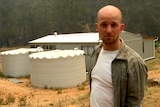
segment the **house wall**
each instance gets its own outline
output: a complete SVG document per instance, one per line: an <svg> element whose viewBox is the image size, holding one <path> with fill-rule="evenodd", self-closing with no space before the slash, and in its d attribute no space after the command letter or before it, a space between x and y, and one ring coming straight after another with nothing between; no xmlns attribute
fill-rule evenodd
<svg viewBox="0 0 160 107"><path fill-rule="evenodd" d="M81 48L81 44L70 44L64 43L66 44L58 44L56 45L56 49L63 49L61 50L72 49L76 48L80 49Z"/></svg>
<svg viewBox="0 0 160 107"><path fill-rule="evenodd" d="M128 46L134 50L143 58L143 51L142 40L143 42L142 38L138 38L140 39L126 41L125 42Z"/></svg>
<svg viewBox="0 0 160 107"><path fill-rule="evenodd" d="M30 44L30 48L34 48L41 47L45 50L52 50L56 49L56 44L50 44L42 43L38 43L36 44Z"/></svg>
<svg viewBox="0 0 160 107"><path fill-rule="evenodd" d="M130 32L126 32L126 31L122 33L120 37L124 40L125 44L126 44L131 48L137 52L141 57L143 57L143 53L142 49L143 49L142 45L143 39L141 35L139 34L135 34Z"/></svg>
<svg viewBox="0 0 160 107"><path fill-rule="evenodd" d="M143 42L144 49L143 52L144 50L143 54L143 58L147 60L147 59L151 59L155 57L155 42L151 39L144 39Z"/></svg>

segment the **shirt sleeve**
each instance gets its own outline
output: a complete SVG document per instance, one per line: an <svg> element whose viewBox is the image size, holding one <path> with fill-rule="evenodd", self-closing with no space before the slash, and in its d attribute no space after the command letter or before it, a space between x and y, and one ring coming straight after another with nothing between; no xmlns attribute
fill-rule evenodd
<svg viewBox="0 0 160 107"><path fill-rule="evenodd" d="M142 61L135 61L137 62L133 62L131 65L133 66L130 66L129 70L128 81L127 93L125 94L127 94L126 99L126 107L140 107L142 100L144 96L145 86L146 88L147 79L148 75L147 74L148 70L146 64Z"/></svg>

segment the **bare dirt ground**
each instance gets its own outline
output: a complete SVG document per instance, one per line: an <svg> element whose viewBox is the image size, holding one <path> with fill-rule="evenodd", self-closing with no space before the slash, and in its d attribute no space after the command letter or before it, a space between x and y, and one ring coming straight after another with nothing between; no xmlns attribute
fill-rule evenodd
<svg viewBox="0 0 160 107"><path fill-rule="evenodd" d="M10 96L10 95L15 98L15 102L13 104L11 103L7 103L7 101L4 101L5 103L0 106L1 107L9 107L7 106L15 107L19 106L34 107L88 107L89 105L88 101L84 102L81 102L81 97L83 101L83 97L85 99L88 95L88 85L83 84L84 89L82 89L82 90L77 87L68 89L44 89L32 87L30 84L30 82L29 78L22 78L20 79L24 82L23 83L19 83L17 84L10 81L9 82L6 78L4 79L0 79L0 90L1 97L9 101L12 99L10 99L6 98ZM86 99L87 101L87 98Z"/></svg>
<svg viewBox="0 0 160 107"><path fill-rule="evenodd" d="M23 78L16 78L22 82L20 83L16 83L12 81L8 80L11 79L4 76L3 75L1 71L2 71L3 68L2 67L1 57L0 59L0 107L42 107L89 107L89 87L88 82L86 82L78 86L72 88L60 89L45 89L34 87L31 84L30 79L29 77Z"/></svg>
<svg viewBox="0 0 160 107"><path fill-rule="evenodd" d="M0 72L0 102L0 107L89 107L89 83L87 82L83 84L76 87L65 89L45 89L34 87L32 86L30 82L30 78L17 78L23 82L21 83L16 83L8 80L9 78L3 76L2 73L2 72ZM151 87L147 88L144 100L142 106L143 107L160 107L160 103L159 102L160 98L160 94L157 92L160 91L160 87L158 86L154 86L156 87ZM159 59L155 59L157 60L152 63L154 63L153 66L154 66L148 73L148 77L149 79L154 78L160 78L160 63ZM0 61L0 70L1 71L2 71L2 67L1 60Z"/></svg>

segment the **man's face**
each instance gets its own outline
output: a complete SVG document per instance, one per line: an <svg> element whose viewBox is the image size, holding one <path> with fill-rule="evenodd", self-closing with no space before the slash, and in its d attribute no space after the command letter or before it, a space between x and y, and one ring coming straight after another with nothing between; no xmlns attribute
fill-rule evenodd
<svg viewBox="0 0 160 107"><path fill-rule="evenodd" d="M99 33L100 38L103 42L104 43L107 45L109 44L113 44L118 41L119 37L119 35L122 31L124 28L124 24L121 23L121 21L118 16L114 15L114 12L112 16L112 14L108 15L103 15L99 16L98 21L96 24L96 29Z"/></svg>

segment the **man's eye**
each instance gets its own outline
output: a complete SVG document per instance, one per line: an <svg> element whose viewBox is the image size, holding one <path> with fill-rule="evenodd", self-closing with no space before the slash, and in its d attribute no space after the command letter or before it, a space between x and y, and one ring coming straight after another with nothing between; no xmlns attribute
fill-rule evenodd
<svg viewBox="0 0 160 107"><path fill-rule="evenodd" d="M107 24L101 24L100 26L104 28L105 27L107 27Z"/></svg>
<svg viewBox="0 0 160 107"><path fill-rule="evenodd" d="M111 24L111 28L112 26L113 28L117 26L117 25L118 24L115 23Z"/></svg>

